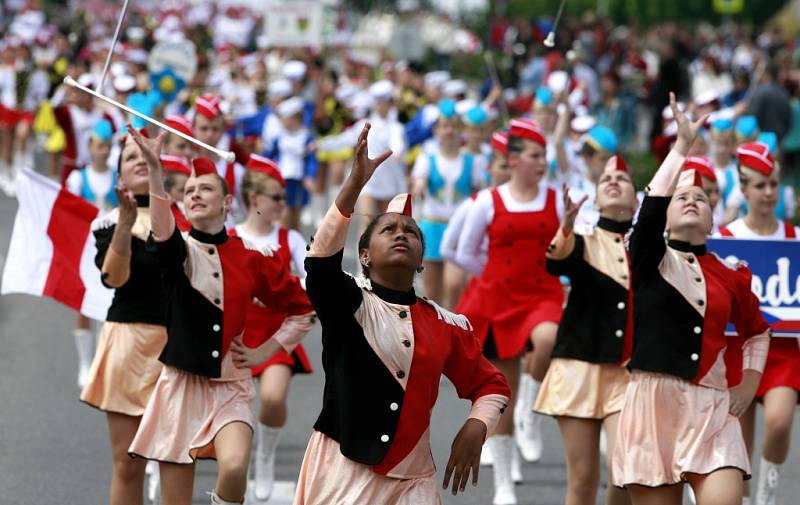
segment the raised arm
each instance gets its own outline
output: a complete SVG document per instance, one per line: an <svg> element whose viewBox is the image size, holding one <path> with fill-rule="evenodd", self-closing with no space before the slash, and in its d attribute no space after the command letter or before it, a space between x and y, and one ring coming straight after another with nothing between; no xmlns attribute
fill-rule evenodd
<svg viewBox="0 0 800 505"><path fill-rule="evenodd" d="M666 211L674 191L687 154L707 116L704 116L693 122L677 107L674 93L670 93L670 103L675 119L678 124L678 137L675 144L653 177L646 189L646 194L637 221L630 239L631 262L634 286L646 281L655 273L666 249L666 245L663 237L666 226Z"/></svg>
<svg viewBox="0 0 800 505"><path fill-rule="evenodd" d="M564 210L561 225L552 240L546 252L546 270L553 275L569 275L573 272L577 262L581 259L583 251L583 243L574 233L574 224L580 208L588 200L588 195L584 195L578 202L573 202L569 195L569 189L565 183L563 189L563 202Z"/></svg>
<svg viewBox="0 0 800 505"><path fill-rule="evenodd" d="M175 222L170 208L171 200L164 186L163 168L160 159L160 155L167 132L163 130L154 140L145 137L138 131L128 124L128 132L139 147L148 166L149 190L151 197L150 213L151 217L151 228L154 240L159 243L168 240L175 229Z"/></svg>
<svg viewBox="0 0 800 505"><path fill-rule="evenodd" d="M110 243L105 253L101 268L101 280L107 287L118 288L124 285L129 278L130 269L132 229L137 217L137 206L132 194L120 188L115 188L119 204L118 217Z"/></svg>
<svg viewBox="0 0 800 505"><path fill-rule="evenodd" d="M670 92L670 106L678 126L677 140L668 155L655 174L647 187L647 195L657 197L671 197L674 192L685 159L700 129L705 123L709 116L705 115L693 122L677 106L675 94Z"/></svg>
<svg viewBox="0 0 800 505"><path fill-rule="evenodd" d="M367 152L367 137L370 127L368 122L362 130L356 147L353 167L334 203L328 211L311 241L310 249L305 261L306 276L306 288L310 299L321 320L352 315L361 302L361 292L352 278L342 271L341 265L348 227L357 200L363 188L380 164L392 154L390 150L373 159L369 159Z"/></svg>

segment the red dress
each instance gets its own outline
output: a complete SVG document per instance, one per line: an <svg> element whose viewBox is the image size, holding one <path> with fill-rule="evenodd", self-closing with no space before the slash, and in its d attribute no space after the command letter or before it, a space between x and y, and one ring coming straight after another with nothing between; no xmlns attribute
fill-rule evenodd
<svg viewBox="0 0 800 505"><path fill-rule="evenodd" d="M548 189L544 208L540 211L524 212L508 212L498 191L495 187L491 192L495 216L486 231L489 237L488 260L470 295L459 308L470 320L485 349L490 329L498 359L509 359L524 353L529 344L531 331L539 324L545 322L559 323L562 314L564 296L562 286L558 278L545 271L545 251L559 227L555 190Z"/></svg>
<svg viewBox="0 0 800 505"><path fill-rule="evenodd" d="M775 337L770 339L770 343L767 360L756 395L757 399L761 400L769 390L778 387L788 387L800 391L800 348L800 342L795 338ZM726 374L729 387L738 385L742 379L742 347L744 340L737 336L728 337L729 343L724 356L726 367ZM797 239L794 226L789 223L784 223L785 235L786 239ZM723 227L719 230L721 236L730 237L735 237L727 228ZM800 396L797 401L800 403Z"/></svg>
<svg viewBox="0 0 800 505"><path fill-rule="evenodd" d="M268 309L259 304L251 303L247 310L243 337L243 341L246 346L254 348L269 340L280 327L287 314ZM259 366L252 368L252 376L259 377L268 367L279 364L289 366L294 374L310 374L313 370L309 359L302 345L300 343L291 354L282 349L271 358ZM288 230L281 227L278 232L278 239L279 247L274 254L290 269L292 259L288 239ZM230 229L229 234L233 236L237 235L235 229Z"/></svg>

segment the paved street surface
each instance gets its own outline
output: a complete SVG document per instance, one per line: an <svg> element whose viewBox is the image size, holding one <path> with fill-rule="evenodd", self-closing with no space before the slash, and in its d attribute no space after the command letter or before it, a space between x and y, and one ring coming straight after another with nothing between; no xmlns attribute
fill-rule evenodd
<svg viewBox="0 0 800 505"><path fill-rule="evenodd" d="M0 505L93 505L107 503L111 460L105 418L101 413L79 402L76 383L77 359L72 336L73 312L50 300L20 295L0 297L0 462ZM322 374L295 379L290 395L290 412L277 457L278 480L293 481L297 474L311 429L321 404ZM524 466L525 483L517 488L519 503L526 505L556 505L564 502L566 478L561 442L556 424L548 418L544 423L545 452L541 462ZM432 425L433 454L440 470L438 478L440 482L452 439L464 421L470 405L458 399L451 384L443 379ZM795 446L783 471L781 505L800 504L800 422L795 424L793 435ZM479 486L456 498L444 494L445 505L491 504L492 470L483 467ZM5 257L16 207L15 200L0 196L0 267ZM202 462L198 465L194 499L199 504L210 503L205 493L213 488L216 472L214 463ZM320 334L318 326L306 339L306 345L315 367L320 371Z"/></svg>

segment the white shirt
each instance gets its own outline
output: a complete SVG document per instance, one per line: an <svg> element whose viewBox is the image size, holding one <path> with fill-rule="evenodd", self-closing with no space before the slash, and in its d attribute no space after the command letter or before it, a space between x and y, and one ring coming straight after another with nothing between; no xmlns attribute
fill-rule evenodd
<svg viewBox="0 0 800 505"><path fill-rule="evenodd" d="M90 189L95 196L95 201L89 202L101 210L101 212L110 210L106 200L107 195L113 190L113 175L110 169L103 172L96 171L89 166L86 169L86 178ZM69 192L82 197L83 183L83 179L82 170L73 170L68 177L65 184Z"/></svg>
<svg viewBox="0 0 800 505"><path fill-rule="evenodd" d="M785 226L783 222L779 221L777 229L775 232L769 235L758 235L745 224L744 218L739 218L726 226L727 230L736 238L742 239L759 240L775 240L786 239ZM800 237L800 228L795 227L795 236ZM713 237L721 237L722 235L718 231Z"/></svg>
<svg viewBox="0 0 800 505"><path fill-rule="evenodd" d="M305 128L301 128L293 132L283 130L277 138L279 158L278 162L280 167L281 175L286 179L302 180L305 176L305 160L308 153L307 149L307 145L309 134Z"/></svg>
<svg viewBox="0 0 800 505"><path fill-rule="evenodd" d="M456 208L468 195L456 195L455 184L460 177L464 168L464 156L463 152L453 159L446 159L437 151L431 156L434 156L437 170L445 182L444 188L438 195L426 194L422 210L424 218L440 220L449 220ZM472 188L480 188L486 183L487 161L482 157L473 156L470 178ZM429 155L421 154L416 160L412 173L413 178L424 179L427 183L431 170Z"/></svg>
<svg viewBox="0 0 800 505"><path fill-rule="evenodd" d="M367 141L368 157L373 158L388 150L392 150L392 156L379 166L362 191L365 195L381 200L389 200L398 194L406 192L405 167L406 141L404 126L390 115L384 118L373 112L368 119L372 126ZM318 144L320 149L327 151L338 151L345 148L354 146L367 120L361 120L338 135L321 139Z"/></svg>
<svg viewBox="0 0 800 505"><path fill-rule="evenodd" d="M76 146L76 155L75 166L80 167L88 165L91 160L89 149L89 143L91 134L95 124L102 118L102 113L99 109L95 109L88 111L76 106L70 106L69 109L72 121L73 128Z"/></svg>
<svg viewBox="0 0 800 505"><path fill-rule="evenodd" d="M469 210L464 227L458 240L455 262L474 275L480 275L484 265L481 261L481 250L483 242L487 237L487 230L494 217L494 204L490 190L480 192ZM541 181L537 197L527 202L519 202L512 197L508 183L501 185L497 189L504 206L508 212L538 212L543 210L547 202L548 188L546 182ZM556 209L559 220L563 215L563 202L560 192L556 191Z"/></svg>
<svg viewBox="0 0 800 505"><path fill-rule="evenodd" d="M467 198L460 204L451 218L443 235L440 247L440 253L445 260L456 263L456 257L457 247L469 212L474 202L473 198ZM481 263L485 265L488 248L488 237L484 237L481 254L482 254ZM490 191L491 187L480 191L483 192Z"/></svg>
<svg viewBox="0 0 800 505"><path fill-rule="evenodd" d="M307 244L302 235L297 231L293 229L289 229L287 239L292 259L291 269L293 274L299 277L305 288L305 282L306 272L304 268L304 263L307 253L306 248ZM275 249L280 247L278 235L280 227L275 225L270 233L266 235L255 235L250 233L245 230L243 224L238 224L235 228L237 235L260 248L271 248Z"/></svg>

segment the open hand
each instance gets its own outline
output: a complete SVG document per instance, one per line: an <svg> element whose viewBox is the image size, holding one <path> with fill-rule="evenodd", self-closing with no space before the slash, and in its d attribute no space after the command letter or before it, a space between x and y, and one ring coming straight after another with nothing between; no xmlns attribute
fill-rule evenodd
<svg viewBox="0 0 800 505"><path fill-rule="evenodd" d="M570 235L574 228L574 224L581 206L587 201L589 195L585 195L577 202L573 202L569 195L569 188L565 183L562 188L563 196L563 202L564 214L562 219L561 228L565 237Z"/></svg>
<svg viewBox="0 0 800 505"><path fill-rule="evenodd" d="M160 156L165 138L168 132L162 130L157 137L153 139L145 137L128 123L127 128L128 132L136 143L140 148L144 157L150 168L160 167Z"/></svg>
<svg viewBox="0 0 800 505"><path fill-rule="evenodd" d="M452 443L450 457L446 467L443 484L443 488L447 490L452 476L452 494L456 495L459 491L464 492L472 470L472 485L477 486L479 473L481 449L487 435L487 428L484 422L470 417L464 424Z"/></svg>
<svg viewBox="0 0 800 505"><path fill-rule="evenodd" d="M685 112L680 110L677 105L676 98L674 92L670 92L670 105L674 118L677 123L678 129L676 145L676 149L684 155L686 154L697 136L699 131L707 121L708 115L703 116L694 121L690 121Z"/></svg>
<svg viewBox="0 0 800 505"><path fill-rule="evenodd" d="M355 149L355 154L353 166L350 176L352 180L362 186L367 183L374 173L378 166L379 166L392 155L392 151L388 150L371 160L368 156L367 139L371 125L368 121L364 126L359 136Z"/></svg>
<svg viewBox="0 0 800 505"><path fill-rule="evenodd" d="M137 204L132 193L120 186L114 188L119 203L118 214L118 226L123 226L127 228L132 228L136 220L138 212L137 208Z"/></svg>

